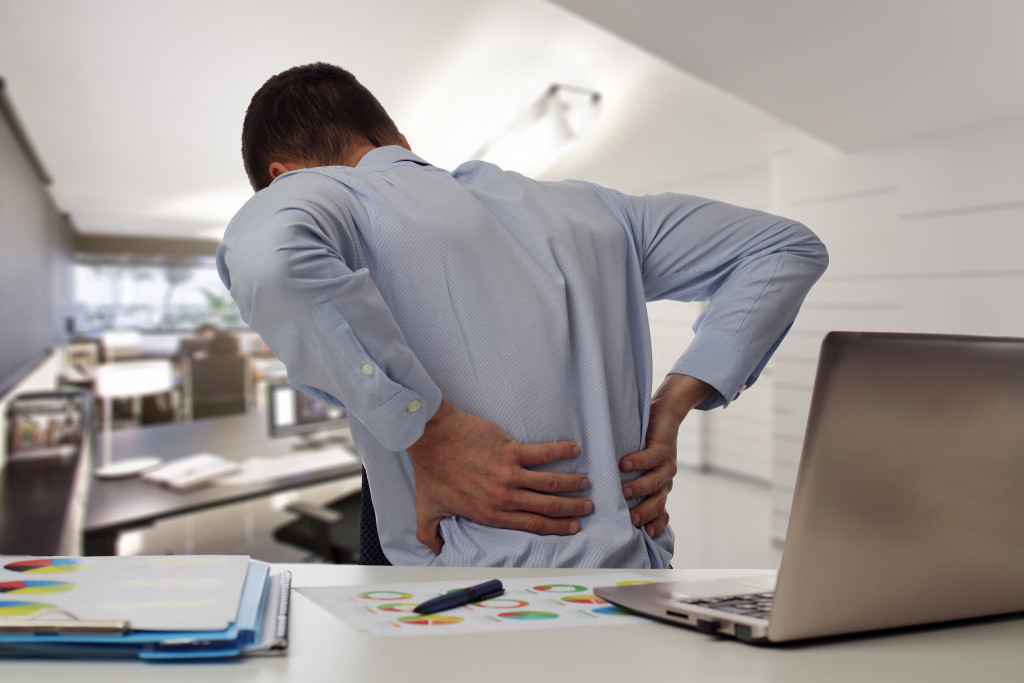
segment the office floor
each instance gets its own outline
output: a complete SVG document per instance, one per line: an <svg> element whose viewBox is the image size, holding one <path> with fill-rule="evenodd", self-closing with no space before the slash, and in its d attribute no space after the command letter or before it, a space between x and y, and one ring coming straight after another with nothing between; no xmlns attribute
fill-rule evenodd
<svg viewBox="0 0 1024 683"><path fill-rule="evenodd" d="M676 537L676 551L673 564L676 568L778 568L782 551L772 543L770 535L771 492L768 486L722 474L681 468L669 499L669 512ZM147 529L122 535L119 546L121 554L245 554L269 562L302 562L310 559L307 553L273 542L272 533L275 528L294 519L283 508L296 499L323 504L342 495L360 483L355 479L279 495L269 500L246 503L161 522Z"/></svg>

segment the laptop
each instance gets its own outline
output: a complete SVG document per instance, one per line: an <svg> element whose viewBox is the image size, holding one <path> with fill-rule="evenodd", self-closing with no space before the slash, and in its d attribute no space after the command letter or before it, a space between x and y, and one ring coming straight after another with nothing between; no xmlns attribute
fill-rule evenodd
<svg viewBox="0 0 1024 683"><path fill-rule="evenodd" d="M774 587L763 576L715 581L670 582L599 588L595 592L607 601L651 617L748 642L776 643L1020 612L1024 612L1024 339L912 334L837 332L827 334L822 344L784 550Z"/></svg>

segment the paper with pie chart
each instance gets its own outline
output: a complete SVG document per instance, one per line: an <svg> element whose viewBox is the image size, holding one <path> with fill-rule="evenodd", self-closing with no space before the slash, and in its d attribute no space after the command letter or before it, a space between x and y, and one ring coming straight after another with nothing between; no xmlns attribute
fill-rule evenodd
<svg viewBox="0 0 1024 683"><path fill-rule="evenodd" d="M453 590L467 587L475 582L458 581L394 584L375 586L307 587L294 589L356 629L382 635L437 635L472 632L488 632L582 626L619 625L648 622L645 618L633 615L597 597L593 589L602 586L653 582L642 575L622 573L571 577L501 579L506 592L499 597L435 614L418 614L412 611L416 605ZM481 577L478 583L493 577Z"/></svg>

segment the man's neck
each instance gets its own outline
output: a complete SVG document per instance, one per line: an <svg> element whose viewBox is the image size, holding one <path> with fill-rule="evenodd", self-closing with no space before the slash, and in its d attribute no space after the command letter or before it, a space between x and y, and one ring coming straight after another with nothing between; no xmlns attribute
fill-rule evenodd
<svg viewBox="0 0 1024 683"><path fill-rule="evenodd" d="M363 145L355 149L343 165L353 167L357 166L364 155L378 146L368 142Z"/></svg>

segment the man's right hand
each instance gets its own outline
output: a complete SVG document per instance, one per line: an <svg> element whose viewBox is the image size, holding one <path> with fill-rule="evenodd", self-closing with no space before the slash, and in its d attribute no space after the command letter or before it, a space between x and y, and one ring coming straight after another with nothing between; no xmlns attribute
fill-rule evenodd
<svg viewBox="0 0 1024 683"><path fill-rule="evenodd" d="M570 535L579 532L580 524L576 517L590 514L594 506L589 498L553 495L584 490L589 484L584 474L532 471L529 467L578 456L579 446L570 442L524 444L513 439L493 423L455 408L444 398L441 406L425 427L423 435L408 451L414 466L418 540L438 555L444 543L439 533L439 520L446 516L460 516L487 526L525 531L542 535Z"/></svg>

